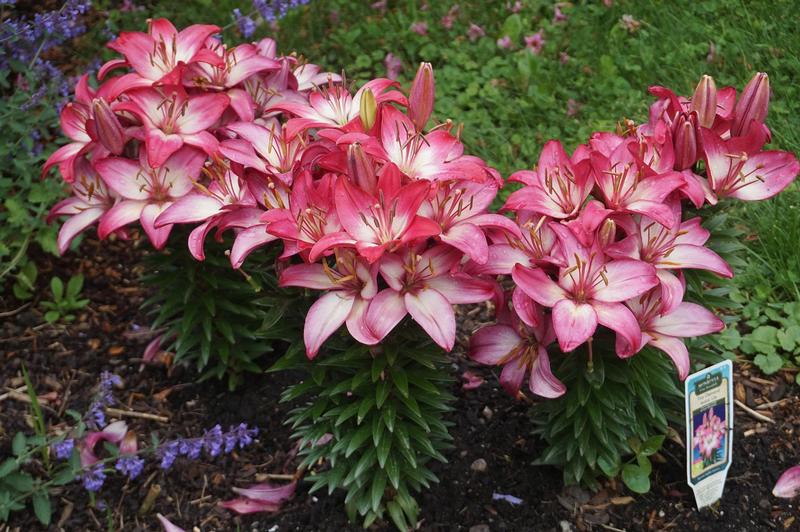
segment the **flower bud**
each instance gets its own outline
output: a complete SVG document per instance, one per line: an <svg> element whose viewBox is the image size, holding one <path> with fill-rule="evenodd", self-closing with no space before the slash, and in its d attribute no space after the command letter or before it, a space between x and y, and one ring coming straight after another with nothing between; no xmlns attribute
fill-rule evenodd
<svg viewBox="0 0 800 532"><path fill-rule="evenodd" d="M769 79L767 73L758 72L750 81L744 89L735 107L734 114L735 118L731 130L731 136L743 136L747 134L753 121L755 121L760 124L766 119L769 101Z"/></svg>
<svg viewBox="0 0 800 532"><path fill-rule="evenodd" d="M698 84L694 92L691 103L691 110L697 113L699 126L710 128L713 124L716 116L717 94L715 82L711 76L704 75Z"/></svg>
<svg viewBox="0 0 800 532"><path fill-rule="evenodd" d="M674 143L675 156L674 169L680 171L690 168L697 162L697 143L694 125L691 120L687 120L685 115L681 114L676 121L674 133Z"/></svg>
<svg viewBox="0 0 800 532"><path fill-rule="evenodd" d="M411 87L409 98L408 114L415 126L417 131L421 131L427 123L433 110L435 90L435 82L431 63L423 62L420 66Z"/></svg>
<svg viewBox="0 0 800 532"><path fill-rule="evenodd" d="M371 194L375 192L377 185L377 180L374 168L370 159L364 152L360 144L354 143L349 146L347 158L348 172L352 182L366 192Z"/></svg>
<svg viewBox="0 0 800 532"><path fill-rule="evenodd" d="M601 247L605 247L611 244L615 241L616 235L616 223L610 219L606 219L603 223L600 229L599 234L599 243Z"/></svg>
<svg viewBox="0 0 800 532"><path fill-rule="evenodd" d="M98 141L111 152L116 155L121 155L125 144L125 134L121 125L117 117L108 104L103 98L93 99L93 111L94 117L93 124L94 132Z"/></svg>
<svg viewBox="0 0 800 532"><path fill-rule="evenodd" d="M377 105L374 93L369 89L365 89L361 97L359 113L360 119L365 130L370 131L375 123L377 111Z"/></svg>

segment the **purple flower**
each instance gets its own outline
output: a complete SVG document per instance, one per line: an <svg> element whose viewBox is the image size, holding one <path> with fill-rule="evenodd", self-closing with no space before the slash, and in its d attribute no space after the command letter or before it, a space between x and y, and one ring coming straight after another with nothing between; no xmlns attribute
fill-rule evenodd
<svg viewBox="0 0 800 532"><path fill-rule="evenodd" d="M205 450L210 456L215 457L219 455L222 450L224 440L221 427L218 423L210 430L205 433L203 437L203 445Z"/></svg>
<svg viewBox="0 0 800 532"><path fill-rule="evenodd" d="M192 460L199 458L203 447L203 443L202 439L198 438L196 439L190 439L180 440L179 450L179 454L183 455Z"/></svg>
<svg viewBox="0 0 800 532"><path fill-rule="evenodd" d="M409 29L413 32L423 36L427 35L428 31L428 27L427 23L423 22L416 22L411 25Z"/></svg>
<svg viewBox="0 0 800 532"><path fill-rule="evenodd" d="M103 486L106 476L103 464L96 464L84 472L82 476L83 483L86 490L92 492L98 492Z"/></svg>
<svg viewBox="0 0 800 532"><path fill-rule="evenodd" d="M132 480L141 474L145 463L142 458L135 456L122 456L117 461L115 467L116 470L128 476Z"/></svg>
<svg viewBox="0 0 800 532"><path fill-rule="evenodd" d="M235 433L239 444L239 448L242 449L249 445L253 443L254 439L258 434L258 429L256 428L249 429L246 423L241 423L237 428L231 428L230 432Z"/></svg>
<svg viewBox="0 0 800 532"><path fill-rule="evenodd" d="M74 447L74 439L69 438L60 442L53 444L52 448L57 458L61 460L65 460L70 458Z"/></svg>
<svg viewBox="0 0 800 532"><path fill-rule="evenodd" d="M122 381L120 377L104 370L101 374L101 378L98 389L85 417L88 424L93 425L93 428L99 429L107 424L104 411L105 407L115 404L115 399L113 395L113 386L122 386Z"/></svg>
<svg viewBox="0 0 800 532"><path fill-rule="evenodd" d="M258 433L257 427L249 428L245 422L235 427L231 427L228 431L223 433L220 426L216 425L211 429L204 432L203 436L196 438L188 438L178 439L163 443L157 453L161 458L161 469L169 469L178 456L184 456L194 461L199 458L203 450L211 457L215 457L223 452L227 454L233 451L238 444L240 449L252 444Z"/></svg>
<svg viewBox="0 0 800 532"><path fill-rule="evenodd" d="M177 439L176 441L168 442L159 448L159 452L161 459L160 467L165 470L171 468L178 455L180 442Z"/></svg>
<svg viewBox="0 0 800 532"><path fill-rule="evenodd" d="M500 38L497 40L497 45L502 49L507 49L511 48L512 44L512 40L509 36L505 36Z"/></svg>
<svg viewBox="0 0 800 532"><path fill-rule="evenodd" d="M402 69L402 61L390 52L385 57L384 62L387 72L386 77L392 80L396 80L399 74Z"/></svg>
<svg viewBox="0 0 800 532"><path fill-rule="evenodd" d="M233 11L233 15L235 19L240 32L244 38L250 38L254 34L257 24L252 18L248 16L242 15L240 9L236 8Z"/></svg>
<svg viewBox="0 0 800 532"><path fill-rule="evenodd" d="M471 42L473 42L482 37L485 36L485 30L480 26L476 24L471 23L469 28L467 32L467 36Z"/></svg>
<svg viewBox="0 0 800 532"><path fill-rule="evenodd" d="M556 23L563 22L567 20L567 16L562 12L559 4L555 4L554 7L554 13L553 22Z"/></svg>
<svg viewBox="0 0 800 532"><path fill-rule="evenodd" d="M536 55L540 54L545 43L542 30L540 30L535 33L529 36L525 36L524 39L526 47L533 53Z"/></svg>

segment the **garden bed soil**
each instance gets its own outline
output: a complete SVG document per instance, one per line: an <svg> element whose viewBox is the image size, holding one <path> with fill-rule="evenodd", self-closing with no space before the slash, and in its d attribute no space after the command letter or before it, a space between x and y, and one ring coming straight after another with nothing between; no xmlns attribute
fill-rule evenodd
<svg viewBox="0 0 800 532"><path fill-rule="evenodd" d="M142 366L142 350L153 335L139 307L146 295L137 281L145 246L142 241L102 243L87 238L77 251L59 259L42 255L35 258L40 266L39 287L47 286L53 274L65 279L81 271L86 277L84 293L92 302L68 325L46 325L36 300L22 307L12 299L0 300L0 394L22 386L21 367L25 363L39 397L51 400L44 404L48 427L54 433L68 425L67 409L86 411L102 370L120 375L124 385L115 391L120 408L169 418L167 423L133 417L124 418L145 443L153 431L162 439L195 436L218 423L225 427L245 422L262 429L257 443L229 456L190 462L180 459L167 474L152 459L142 475L133 483L111 474L99 497L101 509L93 507L79 482L65 486L54 496L53 530L160 530L155 515L160 512L187 530L308 531L361 530L346 521L342 493L308 495L304 485L279 513L234 516L216 504L234 497L231 488L263 481L266 474L292 474L296 466L289 429L281 424L288 408L277 401L288 376L271 374L246 379L243 388L230 393L223 382L194 383L192 371L178 366ZM778 500L769 493L781 470L800 462L800 399L791 374L783 373L767 378L745 364L737 366L737 397L752 407L772 401L772 407L757 410L775 421L761 422L737 407L733 461L722 501L713 507L698 511L685 480L684 448L670 440L655 458L652 491L646 495L632 494L619 483L605 483L596 494L576 487L564 489L558 470L531 465L543 445L531 432L530 402L512 400L499 387L493 368L473 367L461 350L451 355L455 374L469 369L487 379L478 389L466 390L454 383L457 402L451 415L454 449L446 453L449 463L434 466L441 482L418 499L422 509L419 529L428 531L701 530L800 530L800 501ZM28 403L14 395L0 402L0 457L10 453L10 440L17 431L33 432ZM14 513L6 530L30 531L43 529L29 511ZM140 513L142 501L159 486L160 492L149 512ZM462 310L462 323L472 327L482 312ZM521 498L519 505L492 498L495 493ZM374 530L392 530L387 523L372 525Z"/></svg>

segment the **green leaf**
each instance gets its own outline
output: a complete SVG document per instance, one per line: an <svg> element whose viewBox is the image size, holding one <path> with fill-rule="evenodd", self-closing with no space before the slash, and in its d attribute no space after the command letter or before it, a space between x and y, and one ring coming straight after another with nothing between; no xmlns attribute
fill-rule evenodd
<svg viewBox="0 0 800 532"><path fill-rule="evenodd" d="M794 351L797 346L800 346L800 325L795 324L788 327L783 330L779 330L777 334L777 338L783 350L790 353Z"/></svg>
<svg viewBox="0 0 800 532"><path fill-rule="evenodd" d="M622 468L622 479L626 486L632 491L636 493L643 494L649 492L650 488L650 483L649 474L644 471L639 465L627 464Z"/></svg>
<svg viewBox="0 0 800 532"><path fill-rule="evenodd" d="M377 449L377 456L378 462L381 468L385 467L392 445L393 438L392 438L391 434L384 433L378 444Z"/></svg>
<svg viewBox="0 0 800 532"><path fill-rule="evenodd" d="M388 397L390 392L389 386L386 381L380 381L375 388L376 406L380 409Z"/></svg>
<svg viewBox="0 0 800 532"><path fill-rule="evenodd" d="M523 27L522 20L520 16L516 13L509 16L504 22L500 32L500 37L508 36L511 40L515 42L519 40Z"/></svg>
<svg viewBox="0 0 800 532"><path fill-rule="evenodd" d="M371 497L371 505L373 512L377 512L378 510L386 488L387 478L383 472L376 474L373 480L370 493Z"/></svg>
<svg viewBox="0 0 800 532"><path fill-rule="evenodd" d="M51 521L52 509L49 496L44 489L33 494L32 501L34 512L38 520L45 526L49 526Z"/></svg>
<svg viewBox="0 0 800 532"><path fill-rule="evenodd" d="M77 297L80 293L82 289L84 281L84 278L82 274L78 274L71 277L67 285L66 295L68 299L73 299Z"/></svg>
<svg viewBox="0 0 800 532"><path fill-rule="evenodd" d="M9 458L0 464L0 479L4 478L5 476L14 471L18 468L18 464L15 458Z"/></svg>
<svg viewBox="0 0 800 532"><path fill-rule="evenodd" d="M364 444L371 434L371 427L366 424L359 428L359 430L355 432L350 439L350 442L345 453L345 457L349 457L351 455Z"/></svg>
<svg viewBox="0 0 800 532"><path fill-rule="evenodd" d="M7 475L3 478L3 483L4 483L10 486L16 491L24 493L32 491L34 483L31 475L21 472L15 472Z"/></svg>
<svg viewBox="0 0 800 532"><path fill-rule="evenodd" d="M767 355L760 354L755 357L753 361L758 368L767 375L773 374L780 370L783 366L784 362L780 356L773 352Z"/></svg>
<svg viewBox="0 0 800 532"><path fill-rule="evenodd" d="M44 316L45 320L49 323L53 323L57 321L60 317L61 316L60 312L55 310L51 310L51 311L46 312Z"/></svg>
<svg viewBox="0 0 800 532"><path fill-rule="evenodd" d="M63 299L64 291L64 287L63 283L59 277L53 277L50 284L51 290L55 301L58 302Z"/></svg>
<svg viewBox="0 0 800 532"><path fill-rule="evenodd" d="M410 528L407 522L404 514L399 504L391 500L386 506L389 513L391 519L395 525L400 531L407 532Z"/></svg>
<svg viewBox="0 0 800 532"><path fill-rule="evenodd" d="M408 397L409 392L408 383L408 377L405 371L400 367L395 366L391 369L391 373L392 379L400 392L404 397Z"/></svg>
<svg viewBox="0 0 800 532"><path fill-rule="evenodd" d="M639 452L645 456L649 456L654 454L660 450L662 446L665 439L665 435L656 435L646 440L642 445Z"/></svg>
<svg viewBox="0 0 800 532"><path fill-rule="evenodd" d="M612 478L616 477L619 472L619 460L617 456L613 457L617 460L611 460L605 455L601 455L597 457L597 464L601 470L607 477Z"/></svg>
<svg viewBox="0 0 800 532"><path fill-rule="evenodd" d="M12 440L12 451L14 455L18 457L25 453L27 448L27 440L25 434L21 432L17 432Z"/></svg>

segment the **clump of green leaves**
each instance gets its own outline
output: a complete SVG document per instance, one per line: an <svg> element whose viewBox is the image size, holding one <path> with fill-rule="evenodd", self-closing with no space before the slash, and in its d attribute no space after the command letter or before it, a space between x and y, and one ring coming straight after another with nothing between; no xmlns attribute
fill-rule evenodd
<svg viewBox="0 0 800 532"><path fill-rule="evenodd" d="M164 252L150 255L146 260L147 274L142 281L153 290L153 296L142 305L154 316L152 329L163 329L164 349L175 352L175 360L193 365L200 374L200 380L227 378L229 389L237 388L246 372L260 373L263 369L258 360L274 350L273 342L291 339L299 333L297 329L302 323L302 315L291 318L286 315L301 310L295 293L278 288L274 269L275 251L259 250L248 259L249 264L260 264L253 276L232 269L225 254L223 244L207 243L208 250L206 261L194 260L184 245Z"/></svg>
<svg viewBox="0 0 800 532"><path fill-rule="evenodd" d="M419 510L413 494L439 480L427 466L431 460L446 461L441 452L450 446L449 425L443 418L453 398L448 389L451 380L444 368L445 360L440 350L414 325L407 323L377 349L361 345L333 345L312 362L304 361L299 349L287 354L274 369L303 368L308 372L307 378L287 390L281 398L285 401L304 400L302 404L291 411L288 419L301 446L302 468L313 468L323 459L324 466L311 470L312 492L326 488L329 494L339 488L346 490L345 502L347 514L352 521L363 518L363 526L368 527L376 520L388 517L401 531L412 529L416 526Z"/></svg>
<svg viewBox="0 0 800 532"><path fill-rule="evenodd" d="M542 402L535 410L537 431L547 443L547 448L537 462L562 468L565 484L596 485L601 474L613 479L621 474L624 482L633 492L642 493L649 491L651 469L648 457L658 451L671 422L678 424L682 418L681 403L683 394L678 385L674 369L665 355L647 348L628 360L619 359L615 353L595 350L591 363L586 352L570 353L554 373L567 386L567 392L560 399Z"/></svg>
<svg viewBox="0 0 800 532"><path fill-rule="evenodd" d="M59 277L55 276L51 279L50 287L52 297L52 301L41 301L41 306L47 310L44 317L48 323L53 323L59 320L69 322L74 321L75 316L72 312L82 309L89 303L89 299L78 299L83 287L84 278L81 273L70 278L65 288L63 281Z"/></svg>

